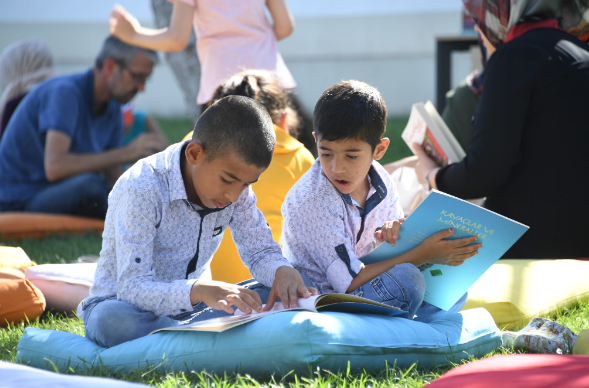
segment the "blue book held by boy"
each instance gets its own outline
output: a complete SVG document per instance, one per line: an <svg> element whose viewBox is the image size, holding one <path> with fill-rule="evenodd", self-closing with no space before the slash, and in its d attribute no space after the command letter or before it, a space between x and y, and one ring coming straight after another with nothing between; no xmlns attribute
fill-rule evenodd
<svg viewBox="0 0 589 388"><path fill-rule="evenodd" d="M360 259L366 265L400 255L419 245L424 239L441 230L453 228L454 232L451 239L477 236L478 240L472 244L481 243L482 247L474 257L468 259L460 266L452 266L436 264L426 268L423 272L426 284L424 300L444 310L450 309L484 273L493 264L529 229L527 226L466 201L438 191L434 189L429 195L407 219L400 227L399 236L394 247L385 242L374 251Z"/></svg>

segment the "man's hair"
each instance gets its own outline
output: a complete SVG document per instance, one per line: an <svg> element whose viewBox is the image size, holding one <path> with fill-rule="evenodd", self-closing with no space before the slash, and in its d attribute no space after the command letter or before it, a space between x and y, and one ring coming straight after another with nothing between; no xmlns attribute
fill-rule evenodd
<svg viewBox="0 0 589 388"><path fill-rule="evenodd" d="M126 68L132 63L138 53L145 55L148 59L152 61L155 66L159 61L158 56L156 52L148 49L130 45L113 36L109 36L104 42L100 51L95 60L95 67L100 70L101 70L107 58L110 58L116 61L121 67Z"/></svg>
<svg viewBox="0 0 589 388"><path fill-rule="evenodd" d="M242 96L227 96L213 103L201 116L196 123L192 140L201 144L206 152L207 160L223 157L231 153L235 154L247 164L262 168L267 168L272 160L276 139L271 118L263 106L250 98Z"/></svg>
<svg viewBox="0 0 589 388"><path fill-rule="evenodd" d="M315 106L313 118L315 132L318 140L336 141L347 139L354 139L364 141L371 145L373 151L381 140L386 128L386 121L387 115L385 103L377 89L363 82L352 80L340 82L326 90L321 96Z"/></svg>

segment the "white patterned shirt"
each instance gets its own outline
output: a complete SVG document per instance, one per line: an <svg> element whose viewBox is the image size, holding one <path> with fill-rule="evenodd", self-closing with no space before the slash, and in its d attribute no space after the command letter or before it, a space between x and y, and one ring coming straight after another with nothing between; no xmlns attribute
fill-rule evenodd
<svg viewBox="0 0 589 388"><path fill-rule="evenodd" d="M118 299L159 315L173 315L192 310L190 295L191 288L197 279L210 279L210 262L214 253L218 248L227 227L231 227L232 235L244 263L259 282L267 286L272 286L276 269L281 266L292 266L282 255L280 247L272 238L271 231L261 211L256 208L256 198L251 187L243 191L237 201L222 209L204 209L188 201L180 167L180 160L184 143L179 143L171 146L164 151L139 161L120 177L110 194L100 257L90 295L83 303L88 303L97 298L114 296ZM78 315L82 316L81 304L78 308Z"/></svg>
<svg viewBox="0 0 589 388"><path fill-rule="evenodd" d="M283 253L296 269L310 278L321 293L341 292L345 293L354 278L364 265L359 259L372 251L381 244L374 239L374 232L387 221L397 220L403 217L403 213L396 190L390 176L378 162L374 160L368 174L371 187L364 210L347 194L341 194L323 173L318 159L314 164L289 191L282 207L284 222L282 239Z"/></svg>

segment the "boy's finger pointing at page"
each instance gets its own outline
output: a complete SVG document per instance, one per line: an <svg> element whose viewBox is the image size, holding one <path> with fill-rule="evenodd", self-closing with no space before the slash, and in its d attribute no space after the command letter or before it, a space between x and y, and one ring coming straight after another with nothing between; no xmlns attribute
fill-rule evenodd
<svg viewBox="0 0 589 388"><path fill-rule="evenodd" d="M263 311L269 311L273 306L278 298L280 298L285 308L296 307L298 306L299 289L303 289L299 296L307 298L311 295L309 291L306 287L299 272L293 268L288 266L282 266L277 269L269 298Z"/></svg>

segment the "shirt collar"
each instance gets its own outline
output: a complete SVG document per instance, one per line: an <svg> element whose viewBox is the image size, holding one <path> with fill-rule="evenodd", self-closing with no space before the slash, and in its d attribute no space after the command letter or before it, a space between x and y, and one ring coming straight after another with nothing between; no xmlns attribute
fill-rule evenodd
<svg viewBox="0 0 589 388"><path fill-rule="evenodd" d="M369 190L369 197L367 200L367 205L374 195L376 195L378 199L377 202L379 202L386 197L387 191L386 187L382 179L376 170L372 164L367 175L371 189ZM348 205L359 207L358 203L354 200L352 198L350 194L340 194L344 200ZM370 194L373 190L374 192L371 196Z"/></svg>
<svg viewBox="0 0 589 388"><path fill-rule="evenodd" d="M182 177L181 164L181 160L184 156L184 152L188 143L192 141L190 139L169 147L165 152L165 161L169 172L168 176L170 197L170 201L179 200L183 200L194 210L198 211L203 210L208 213L220 211L226 208L213 209L205 208L190 202L187 197L185 184Z"/></svg>
<svg viewBox="0 0 589 388"><path fill-rule="evenodd" d="M174 146L169 147L165 152L166 164L168 167L168 179L169 185L170 201L179 200L187 200L186 190L182 176L181 165L180 161L184 154L185 147L191 141L189 140L182 143L179 143Z"/></svg>

